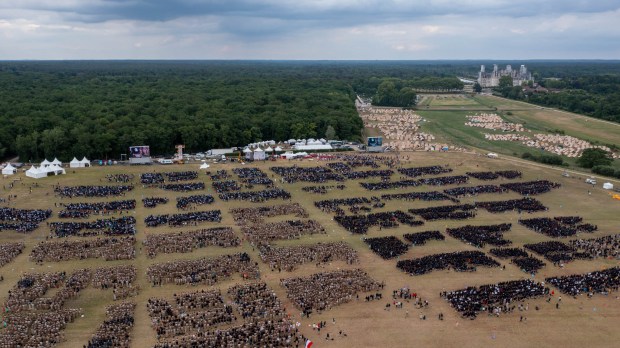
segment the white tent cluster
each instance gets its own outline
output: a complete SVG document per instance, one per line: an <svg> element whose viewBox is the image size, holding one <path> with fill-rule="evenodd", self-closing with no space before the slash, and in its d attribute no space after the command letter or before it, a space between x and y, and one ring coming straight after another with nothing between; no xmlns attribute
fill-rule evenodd
<svg viewBox="0 0 620 348"><path fill-rule="evenodd" d="M265 160L266 158L266 151L258 147L253 150L252 151L249 147L245 147L243 151L246 160Z"/></svg>
<svg viewBox="0 0 620 348"><path fill-rule="evenodd" d="M90 167L91 165L91 163L85 156L82 160L78 160L75 156L70 162L69 164L70 168L79 168Z"/></svg>
<svg viewBox="0 0 620 348"><path fill-rule="evenodd" d="M66 174L65 168L62 168L62 163L56 158L51 162L46 159L40 163L40 165L38 168L33 165L26 172L26 176L37 179L42 178L53 175L59 175Z"/></svg>

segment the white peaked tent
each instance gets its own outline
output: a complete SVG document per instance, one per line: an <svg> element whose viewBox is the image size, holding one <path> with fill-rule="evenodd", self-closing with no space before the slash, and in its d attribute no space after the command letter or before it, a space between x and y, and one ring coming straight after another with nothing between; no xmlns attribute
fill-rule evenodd
<svg viewBox="0 0 620 348"><path fill-rule="evenodd" d="M66 173L65 169L55 164L47 168L48 173L54 173L55 175L66 174Z"/></svg>
<svg viewBox="0 0 620 348"><path fill-rule="evenodd" d="M51 161L50 163L47 159L43 159L45 160L41 162L41 168L43 168L47 167L51 165Z"/></svg>
<svg viewBox="0 0 620 348"><path fill-rule="evenodd" d="M82 167L90 167L91 165L90 159L89 161L86 157L82 157L84 158L80 161L82 165Z"/></svg>
<svg viewBox="0 0 620 348"><path fill-rule="evenodd" d="M208 169L210 167L209 164L205 163L203 163L200 165L200 169Z"/></svg>
<svg viewBox="0 0 620 348"><path fill-rule="evenodd" d="M32 167L26 171L26 176L29 177L37 179L39 178L43 178L47 176L47 173L44 171L39 169L34 166L30 166Z"/></svg>
<svg viewBox="0 0 620 348"><path fill-rule="evenodd" d="M273 152L273 150L271 146L267 147L265 150L265 152L269 152L269 153Z"/></svg>
<svg viewBox="0 0 620 348"><path fill-rule="evenodd" d="M18 170L9 163L2 169L2 174L5 175L14 175L16 172Z"/></svg>
<svg viewBox="0 0 620 348"><path fill-rule="evenodd" d="M61 166L62 164L57 158L53 158L55 159L50 163L53 165Z"/></svg>
<svg viewBox="0 0 620 348"><path fill-rule="evenodd" d="M251 159L252 157L252 150L250 150L250 149L246 147L243 151L246 159Z"/></svg>
<svg viewBox="0 0 620 348"><path fill-rule="evenodd" d="M278 145L275 149L275 152L281 152L284 150L279 146Z"/></svg>
<svg viewBox="0 0 620 348"><path fill-rule="evenodd" d="M83 167L81 161L77 160L77 159L75 156L70 162L69 164L70 168L78 168Z"/></svg>
<svg viewBox="0 0 620 348"><path fill-rule="evenodd" d="M263 150L260 147L256 149L255 148L253 156L253 160L265 160L265 151Z"/></svg>

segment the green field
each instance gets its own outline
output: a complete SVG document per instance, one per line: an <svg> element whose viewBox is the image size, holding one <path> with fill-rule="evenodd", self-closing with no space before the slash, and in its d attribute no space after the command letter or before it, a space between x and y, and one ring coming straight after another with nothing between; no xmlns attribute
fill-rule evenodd
<svg viewBox="0 0 620 348"><path fill-rule="evenodd" d="M490 106L497 107L497 113L508 122L523 124L525 128L535 133L553 133L559 129L567 135L586 140L594 144L611 146L612 145L620 146L620 124L611 123L597 119L550 109L545 109L501 98L485 96L477 96L473 99ZM475 111L437 110L421 108L417 112L429 122L421 122L421 131L430 133L436 136L438 141L450 144L471 147L503 154L519 156L526 152L533 153L544 153L539 150L525 146L518 142L498 141L492 141L484 139L484 133L501 133L497 131L465 126L466 115L474 115ZM565 161L572 167L575 167L575 160L565 157ZM620 169L620 161L616 160L613 165ZM526 134L531 136L532 132Z"/></svg>
<svg viewBox="0 0 620 348"><path fill-rule="evenodd" d="M184 254L161 254L150 260L142 250L142 242L148 234L193 230L197 227L171 228L166 227L146 228L143 220L147 215L179 212L174 206L174 198L190 194L164 191L157 188L144 188L139 185L122 199L138 199L137 209L129 213L137 219L137 258L131 261L105 261L94 259L36 264L28 260L28 256L33 247L50 235L45 225L26 235L4 230L0 235L0 241L25 241L26 249L15 260L0 269L4 281L0 282L0 293L4 298L25 272L71 271L77 269L133 263L138 270L137 284L142 289L138 296L129 299L137 303L135 326L132 331L133 347L147 347L156 343L155 333L151 327L145 304L149 297L172 298L173 294L204 289L225 289L243 281L236 275L213 286L183 286L167 285L152 288L144 273L150 264L177 259L189 259L235 253L243 251L259 262L261 277L274 291L294 320L301 322L300 331L321 347L340 347L483 346L521 347L533 344L544 347L565 346L609 346L620 337L616 328L620 315L620 306L615 294L608 296L595 295L593 299L565 297L560 310L540 299L527 301L531 310L526 313L517 312L503 315L499 318L481 315L475 320L463 319L438 295L440 291L530 277L508 261L498 259L507 270L482 268L475 272L436 271L423 276L411 277L395 268L396 260L384 260L369 250L359 235L351 235L334 221L332 214L323 213L314 206L314 200L363 196L368 197L404 190L371 192L362 189L358 182L378 180L347 180L345 191L333 190L324 195L306 193L300 189L310 183L277 184L292 193L292 202L299 202L311 216L325 227L327 234L273 243L280 246L343 240L348 243L359 253L360 265L348 265L342 262L334 262L318 267L309 263L292 272L272 272L260 259L257 251L246 241L236 248L206 247ZM461 153L413 153L401 153L404 167L431 165L449 165L457 175L470 171L513 169L523 171L522 181L546 178L561 183L561 188L536 197L551 209L531 216L581 215L585 221L598 225L599 231L586 237L617 233L619 201L612 200L604 190L586 185L582 179L561 177L558 172L548 169ZM312 274L316 272L361 267L375 279L385 282L384 301L352 301L308 318L301 318L279 283L280 278ZM61 209L54 204L80 201L95 202L119 198L59 198L52 194L53 185L100 185L105 174L192 170L198 165L181 166L125 167L98 167L71 171L65 176L43 179L29 192L34 181L19 174L21 180L11 189L5 189L4 195L15 195L9 206L19 208L50 208L56 213ZM389 229L370 228L368 237L395 235L400 239L404 233L432 230L444 232L445 228L473 224L513 223L512 230L504 236L516 245L551 239L518 225L517 220L521 216L516 212L493 214L479 210L476 219L465 221L436 220L417 227L401 226ZM85 316L71 323L64 332L66 340L58 347L82 347L104 319L104 306L113 303L110 291L89 288L65 304L65 308L82 308ZM559 268L546 261L546 267L534 277L539 281L545 277L585 272L617 265L618 261L598 259L593 261L576 261ZM398 259L410 259L441 252L476 249L450 237L443 241L433 241L424 246L414 247ZM217 198L213 205L200 207L199 210L221 209L224 215L221 223L204 223L198 227L230 226L242 237L229 212L230 208L282 204L281 200L258 203L236 201L224 202ZM390 291L407 286L431 303L428 309L417 309L410 303L405 303L403 309L385 310L385 304L391 302ZM389 211L447 204L386 200L386 206L372 211ZM491 194L461 199L463 203L520 198L514 192L498 195ZM172 202L153 209L143 208L140 199L151 196L167 196ZM325 163L313 161L282 162L276 165L317 166ZM198 180L207 183L206 193L214 194L209 176L200 173ZM319 333L308 326L319 321L326 321L329 325ZM273 162L253 164L272 177L273 173L269 169ZM231 169L239 164L212 165L212 170ZM427 191L445 188L421 186L406 191ZM473 141L474 136L457 130L454 135ZM471 185L500 183L471 179ZM520 314L527 314L527 324L518 322ZM325 333L331 333L334 341L325 341ZM445 321L436 320L438 313L445 314ZM454 113L440 113L447 119L454 117ZM425 314L428 320L418 320L419 314ZM338 330L346 332L348 337L338 336ZM267 221L281 220L288 217L276 217ZM5 188L12 181L4 178ZM533 306L541 306L539 311L532 310ZM395 180L401 175L397 173L391 177ZM55 216L49 221L59 221Z"/></svg>

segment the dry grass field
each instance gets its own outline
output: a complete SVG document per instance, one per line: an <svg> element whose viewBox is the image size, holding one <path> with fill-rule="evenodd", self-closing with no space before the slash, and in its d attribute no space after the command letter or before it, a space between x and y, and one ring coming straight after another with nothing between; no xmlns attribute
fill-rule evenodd
<svg viewBox="0 0 620 348"><path fill-rule="evenodd" d="M160 254L149 260L143 250L142 241L150 234L191 230L196 227L172 228L165 226L146 228L144 218L150 214L170 214L179 212L175 206L175 197L208 192L216 197L214 204L201 206L197 210L221 209L223 217L222 223L201 223L199 227L231 226L239 237L243 238L240 228L235 225L229 209L286 203L280 199L257 203L238 201L223 202L214 192L210 179L202 170L197 180L206 183L206 190L189 193L168 192L158 188L143 188L136 177L135 189L121 199L137 199L137 208L129 213L137 219L137 257L130 261L107 261L93 259L36 264L28 259L33 247L51 234L44 222L35 232L22 234L11 231L0 231L0 242L23 241L26 245L24 252L1 269L0 295L3 301L24 273L62 271L132 263L137 269L137 283L142 290L130 300L137 302L135 325L131 333L133 347L148 347L158 343L147 312L146 301L152 297L172 298L173 294L203 289L222 289L222 294L233 285L244 282L238 274L213 286L186 286L168 285L152 287L146 276L147 266L174 259L196 259L201 257L246 252L259 264L260 276L275 292L295 322L299 320L301 332L315 342L314 347L581 347L613 347L620 339L620 294L570 297L562 294L562 306L557 310L555 297L549 304L543 298L528 301L529 311L504 314L498 317L481 314L474 320L465 319L438 295L442 291L532 277L505 260L496 258L506 269L479 267L476 272L437 271L421 276L410 276L396 268L397 260L410 259L437 253L477 249L445 234L446 228L471 224L479 225L511 222L513 228L504 234L515 246L553 239L527 229L517 223L518 212L492 214L480 209L474 219L464 221L436 220L417 227L400 226L388 229L370 228L367 237L394 235L401 239L404 233L437 230L446 235L445 241L430 241L426 245L413 247L398 259L384 260L370 250L362 240L364 236L350 234L333 220L333 214L323 213L313 205L315 201L334 198L379 196L386 193L443 190L450 187L421 186L405 190L366 191L358 184L379 179L347 180L345 190L331 190L326 195L303 192L300 187L315 185L311 183L282 184L269 168L274 165L318 166L325 162L304 160L244 164L261 169L292 194L292 201L301 204L313 218L325 227L327 234L304 236L300 239L275 242L276 245L295 245L325 241L345 241L359 253L360 265L335 262L319 267L309 263L292 272L270 271L269 266L260 261L258 252L245 240L236 248L205 247L186 254ZM402 167L417 167L429 165L449 165L454 171L450 175L464 174L469 171L520 170L524 178L509 181L547 179L562 184L559 189L536 196L550 211L522 215L527 217L577 215L598 226L598 231L585 237L596 237L620 233L620 201L614 200L600 187L593 188L576 178L562 178L557 171L462 153L437 153L414 152L399 154ZM361 267L375 280L385 283L382 300L366 302L361 298L302 319L299 312L287 298L285 289L280 285L280 278L307 275L328 270L351 269ZM152 166L114 166L69 170L67 175L35 181L22 175L3 179L2 199L12 194L17 197L1 205L17 208L51 208L55 214L47 221L59 221L54 203L107 201L121 198L61 198L54 195L52 185L106 185L105 174L156 172L197 170L198 165ZM112 292L90 287L65 304L65 308L82 308L84 315L68 325L64 333L66 340L57 347L83 347L105 318L105 306L113 303ZM570 262L560 269L545 259L546 266L533 278L543 282L545 277L587 272L617 266L618 260L596 260ZM406 302L403 309L385 310L385 304L392 302L392 290L408 287L430 303L428 308L418 309ZM392 200L374 211L390 211L448 204L441 202ZM462 203L522 198L514 192L463 198ZM151 209L144 208L140 199L152 196L170 197L170 203ZM213 164L210 170L228 169L234 180L238 178L229 170L242 164ZM486 182L472 178L467 186L508 182L505 178ZM328 326L319 333L309 325L325 320ZM18 179L12 189L7 188L13 179ZM266 221L282 220L288 217L274 217ZM490 245L480 249L489 255ZM520 322L520 315L527 316L526 322ZM438 313L444 313L444 320L438 320ZM334 340L325 340L327 332ZM391 177L395 180L401 176L397 173ZM419 318L420 314L426 315L426 321ZM348 336L338 335L341 330Z"/></svg>

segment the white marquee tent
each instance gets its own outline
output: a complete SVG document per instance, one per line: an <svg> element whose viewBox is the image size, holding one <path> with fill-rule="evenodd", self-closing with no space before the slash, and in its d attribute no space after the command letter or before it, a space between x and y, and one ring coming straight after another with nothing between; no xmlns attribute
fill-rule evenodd
<svg viewBox="0 0 620 348"><path fill-rule="evenodd" d="M246 159L251 159L252 157L253 151L246 147L243 151Z"/></svg>
<svg viewBox="0 0 620 348"><path fill-rule="evenodd" d="M26 176L28 177L35 178L35 179L47 177L47 172L44 171L37 168L33 165L31 168L26 171Z"/></svg>
<svg viewBox="0 0 620 348"><path fill-rule="evenodd" d="M14 175L16 172L18 170L9 163L2 169L2 174L5 175Z"/></svg>
<svg viewBox="0 0 620 348"><path fill-rule="evenodd" d="M53 173L54 175L65 174L67 174L66 173L65 169L55 164L47 168L46 169L48 173Z"/></svg>
<svg viewBox="0 0 620 348"><path fill-rule="evenodd" d="M265 151L263 150L259 147L260 148L255 149L253 155L253 160L265 160Z"/></svg>
<svg viewBox="0 0 620 348"><path fill-rule="evenodd" d="M83 167L81 161L77 160L77 159L75 156L70 162L69 164L70 168L78 168Z"/></svg>
<svg viewBox="0 0 620 348"><path fill-rule="evenodd" d="M41 162L41 168L47 167L51 165L51 161L50 163L47 159L43 159L45 160Z"/></svg>
<svg viewBox="0 0 620 348"><path fill-rule="evenodd" d="M200 169L208 169L210 167L209 164L205 163L203 163L200 165Z"/></svg>
<svg viewBox="0 0 620 348"><path fill-rule="evenodd" d="M53 158L55 159L50 163L53 165L61 166L62 164L57 158Z"/></svg>
<svg viewBox="0 0 620 348"><path fill-rule="evenodd" d="M89 161L86 157L82 157L84 158L80 161L82 165L82 167L90 167L91 165L90 159Z"/></svg>

